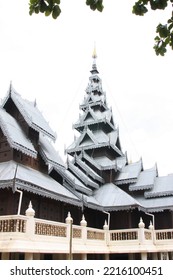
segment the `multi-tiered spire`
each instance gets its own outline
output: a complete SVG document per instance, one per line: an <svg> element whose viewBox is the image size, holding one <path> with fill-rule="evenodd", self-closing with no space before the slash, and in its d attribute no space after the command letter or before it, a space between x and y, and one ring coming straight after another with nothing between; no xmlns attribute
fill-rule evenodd
<svg viewBox="0 0 173 280"><path fill-rule="evenodd" d="M152 189L157 189L156 179L158 175L155 167L144 171L143 166L142 159L134 163L128 163L127 157L122 151L119 138L119 130L114 122L112 110L108 105L106 99L106 95L102 88L102 82L97 69L96 57L97 58L96 50L94 48L92 68L83 102L80 106L81 113L78 120L73 126L79 133L79 137L75 138L71 146L67 150L67 154L73 159L68 161L68 167L66 173L69 178L74 178L66 186L77 194L87 206L106 211L121 210L136 208L145 209L146 205L149 209L155 202L151 199L155 194ZM150 202L148 198L150 196Z"/></svg>
<svg viewBox="0 0 173 280"><path fill-rule="evenodd" d="M73 126L80 134L80 135L67 150L67 154L73 156L73 160L68 165L69 170L83 182L88 187L92 189L94 188L98 188L105 182L111 182L114 180L116 172L126 164L126 158L121 149L119 138L119 132L114 122L112 111L107 105L106 99L106 95L102 88L102 81L98 75L99 73L97 69L96 60L97 57L95 48L92 56L93 60L91 74L84 99L80 107L82 113L80 115L78 120ZM93 185L93 178L95 183Z"/></svg>

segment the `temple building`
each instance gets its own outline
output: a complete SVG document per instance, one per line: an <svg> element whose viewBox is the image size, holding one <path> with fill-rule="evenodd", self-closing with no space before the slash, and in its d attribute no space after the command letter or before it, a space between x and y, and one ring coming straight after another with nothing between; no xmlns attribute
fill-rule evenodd
<svg viewBox="0 0 173 280"><path fill-rule="evenodd" d="M112 109L108 107L106 95L102 87L102 83L96 63L97 56L94 50L92 68L84 98L80 105L80 112L78 120L72 126L78 133L73 142L66 150L67 156L67 164L63 161L52 143L56 140L56 134L50 127L39 110L36 103L26 100L10 85L8 92L0 107L0 249L1 259L64 259L68 258L83 259L173 259L173 174L162 176L158 175L157 164L145 170L141 157L137 162L129 163L127 153L122 150L118 126L114 120Z"/></svg>

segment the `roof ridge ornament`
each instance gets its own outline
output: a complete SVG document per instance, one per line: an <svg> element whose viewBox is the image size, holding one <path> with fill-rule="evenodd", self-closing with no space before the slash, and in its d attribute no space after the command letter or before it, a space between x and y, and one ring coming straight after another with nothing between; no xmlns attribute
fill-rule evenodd
<svg viewBox="0 0 173 280"><path fill-rule="evenodd" d="M9 91L9 96L11 96L13 86L12 85L12 80L10 80L9 90L8 93Z"/></svg>
<svg viewBox="0 0 173 280"><path fill-rule="evenodd" d="M92 58L95 59L97 58L96 47L95 43L94 46L94 48Z"/></svg>
<svg viewBox="0 0 173 280"><path fill-rule="evenodd" d="M96 47L94 44L94 48L92 56L93 60L92 69L90 72L93 74L99 74L98 69L97 71L96 61L97 55L96 51Z"/></svg>

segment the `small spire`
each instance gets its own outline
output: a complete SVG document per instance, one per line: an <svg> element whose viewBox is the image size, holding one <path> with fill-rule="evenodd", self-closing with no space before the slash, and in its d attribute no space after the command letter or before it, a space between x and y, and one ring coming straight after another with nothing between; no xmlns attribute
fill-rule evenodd
<svg viewBox="0 0 173 280"><path fill-rule="evenodd" d="M9 94L11 97L12 87L12 79L10 82L9 90Z"/></svg>
<svg viewBox="0 0 173 280"><path fill-rule="evenodd" d="M92 56L93 60L92 69L90 72L93 74L98 74L99 73L97 69L96 62L97 55L96 51L96 47L94 44L94 48Z"/></svg>
<svg viewBox="0 0 173 280"><path fill-rule="evenodd" d="M25 212L26 217L27 216L34 217L35 215L35 210L33 209L31 201L30 200L28 208Z"/></svg>
<svg viewBox="0 0 173 280"><path fill-rule="evenodd" d="M34 103L34 107L38 106L37 105L37 102L35 97Z"/></svg>
<svg viewBox="0 0 173 280"><path fill-rule="evenodd" d="M87 222L86 222L84 214L82 215L82 219L80 223L81 226L86 227L87 226Z"/></svg>
<svg viewBox="0 0 173 280"><path fill-rule="evenodd" d="M92 58L95 59L97 58L96 50L96 46L94 44L94 48Z"/></svg>

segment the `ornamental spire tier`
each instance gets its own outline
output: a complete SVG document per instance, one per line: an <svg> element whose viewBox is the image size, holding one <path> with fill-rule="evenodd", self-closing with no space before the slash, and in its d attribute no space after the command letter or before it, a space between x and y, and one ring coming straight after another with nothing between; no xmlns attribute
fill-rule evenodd
<svg viewBox="0 0 173 280"><path fill-rule="evenodd" d="M93 55L92 56L93 60L92 69L90 72L93 74L99 74L99 73L97 69L96 62L97 56L96 51L96 47L94 47Z"/></svg>
<svg viewBox="0 0 173 280"><path fill-rule="evenodd" d="M112 109L107 106L106 94L103 90L102 85L102 81L98 74L99 74L96 63L96 52L95 48L92 56L93 60L91 74L84 98L83 102L80 105L80 109L81 113L78 120L73 126L79 133L79 135L67 149L67 154L72 156L72 160L68 162L68 170L76 176L86 186L80 191L86 193L86 188L92 190L97 189L105 183L109 183L114 181L117 171L127 164L127 160L126 155L122 151L119 138L119 128L115 125L113 117Z"/></svg>

